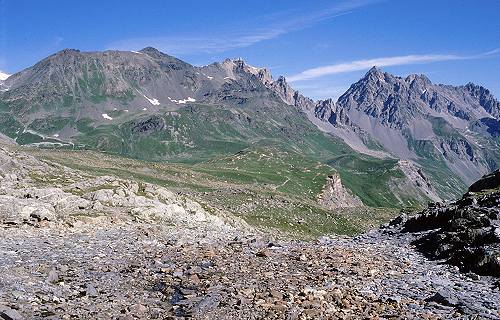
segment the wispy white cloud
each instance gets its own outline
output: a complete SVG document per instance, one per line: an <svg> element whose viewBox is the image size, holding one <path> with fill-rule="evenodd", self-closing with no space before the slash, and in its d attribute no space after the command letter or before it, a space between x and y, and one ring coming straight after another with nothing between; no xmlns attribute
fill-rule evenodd
<svg viewBox="0 0 500 320"><path fill-rule="evenodd" d="M491 50L482 54L478 55L478 57L483 56L488 56L495 55L500 53L500 48L496 48L496 49Z"/></svg>
<svg viewBox="0 0 500 320"><path fill-rule="evenodd" d="M244 31L228 32L213 36L172 36L144 37L125 39L115 41L106 46L109 49L128 50L135 50L149 46L153 46L162 51L172 54L187 54L210 53L222 52L245 47L267 40L273 39L285 34L295 31L301 30L323 21L347 14L354 10L381 0L350 0L340 2L330 7L307 14L277 13L263 17L266 25L262 27L249 31ZM232 30L237 30L242 28L233 25Z"/></svg>
<svg viewBox="0 0 500 320"><path fill-rule="evenodd" d="M352 61L330 65L322 66L306 70L287 78L288 81L293 82L305 80L309 80L329 75L363 70L368 69L374 66L381 67L430 63L442 61L476 59L494 55L500 53L500 48L476 55L467 56L451 54L438 54L412 55L384 57Z"/></svg>
<svg viewBox="0 0 500 320"><path fill-rule="evenodd" d="M273 31L269 30L264 32L246 35L244 34L237 34L213 37L209 36L205 37L179 36L153 37L135 38L116 41L108 45L106 49L127 50L137 50L145 47L152 46L164 52L175 55L190 54L223 52L228 50L246 47L258 42L273 38L279 35L278 31Z"/></svg>
<svg viewBox="0 0 500 320"><path fill-rule="evenodd" d="M322 66L306 70L287 78L287 80L291 82L304 80L308 80L328 75L343 73L368 69L374 66L380 67L402 65L414 64L463 59L463 57L452 55L408 55L406 56L400 56L376 58L372 59L359 60L331 65Z"/></svg>

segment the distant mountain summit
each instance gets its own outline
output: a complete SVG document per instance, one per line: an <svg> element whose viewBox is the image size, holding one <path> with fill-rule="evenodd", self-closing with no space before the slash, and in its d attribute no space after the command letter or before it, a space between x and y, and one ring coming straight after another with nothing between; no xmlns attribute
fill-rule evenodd
<svg viewBox="0 0 500 320"><path fill-rule="evenodd" d="M46 147L91 148L151 160L186 161L196 162L240 151L245 148L272 145L303 154L341 169L360 161L371 161L375 166L388 165L390 176L379 175L395 193L411 190L422 201L429 199L436 200L460 194L469 183L500 166L499 120L500 104L487 89L470 83L459 87L431 83L425 75L411 75L404 78L392 75L374 67L361 79L350 87L337 101L330 99L316 101L304 96L290 86L284 77L273 78L268 69L254 67L239 59L228 59L205 66L197 67L149 47L136 52L126 51L82 52L72 49L63 50L0 82L0 131L19 143ZM345 171L343 181L349 186L345 178L358 179L351 171ZM353 169L368 174L366 163ZM354 155L356 161L348 163L346 154ZM406 198L402 196L397 201L405 204ZM407 180L397 182L396 175Z"/></svg>
<svg viewBox="0 0 500 320"><path fill-rule="evenodd" d="M405 78L394 76L373 67L363 78L353 85L334 103L328 100L318 103L315 107L315 116L337 128L343 128L371 138L396 157L417 160L422 157L439 158L466 182L470 183L482 175L498 166L498 141L492 137L497 136L500 104L487 89L470 83L464 86L435 85L425 75L411 75Z"/></svg>
<svg viewBox="0 0 500 320"><path fill-rule="evenodd" d="M33 109L48 111L57 109L65 115L80 117L84 115L102 121L101 113L120 108L127 104L128 112L151 108L156 110L163 106L183 104L211 98L217 90L234 86L234 82L252 88L272 80L268 71L250 66L241 60L226 60L221 63L216 63L203 67L196 67L159 51L151 46L137 52L117 51L93 52L82 52L72 49L65 49L16 74L5 81L5 86L10 89L3 96L3 101L18 101L19 111L28 121L32 120Z"/></svg>

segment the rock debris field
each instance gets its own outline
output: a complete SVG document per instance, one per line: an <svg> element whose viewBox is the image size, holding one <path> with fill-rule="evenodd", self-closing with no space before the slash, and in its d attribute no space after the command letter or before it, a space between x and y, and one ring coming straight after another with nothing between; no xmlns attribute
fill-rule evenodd
<svg viewBox="0 0 500 320"><path fill-rule="evenodd" d="M474 316L492 319L500 318L500 293L490 278L465 276L452 267L428 261L408 245L405 239L394 240L377 232L355 238L324 238L314 243L284 243L247 235L236 236L230 240L199 236L196 230L182 230L141 223L112 224L101 222L84 222L70 228L46 226L35 228L29 226L2 229L0 248L2 259L0 263L1 285L0 301L4 319L178 319L186 318L207 319L246 319L413 318L432 319Z"/></svg>

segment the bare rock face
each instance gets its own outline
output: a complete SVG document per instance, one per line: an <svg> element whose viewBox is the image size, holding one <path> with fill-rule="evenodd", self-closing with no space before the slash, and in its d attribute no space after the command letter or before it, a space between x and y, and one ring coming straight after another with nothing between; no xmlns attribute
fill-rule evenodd
<svg viewBox="0 0 500 320"><path fill-rule="evenodd" d="M151 134L162 130L166 127L165 121L163 118L156 116L151 116L146 119L142 119L135 121L132 130L133 133L145 135Z"/></svg>
<svg viewBox="0 0 500 320"><path fill-rule="evenodd" d="M441 201L441 198L430 180L424 172L422 168L416 165L412 162L407 160L398 160L398 168L405 174L406 178L406 184L408 185L403 187L409 188L409 193L412 192L417 196L420 192L424 196L433 201ZM398 183L402 183L399 180Z"/></svg>
<svg viewBox="0 0 500 320"><path fill-rule="evenodd" d="M329 209L344 208L358 207L363 206L362 201L357 197L348 191L342 184L340 176L337 174L333 174L328 177L325 186L322 193L318 197L318 202L326 207L331 208Z"/></svg>

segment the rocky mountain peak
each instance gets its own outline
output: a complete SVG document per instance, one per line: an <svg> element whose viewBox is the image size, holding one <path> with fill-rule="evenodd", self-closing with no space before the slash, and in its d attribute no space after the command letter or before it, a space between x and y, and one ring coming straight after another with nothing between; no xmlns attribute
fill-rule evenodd
<svg viewBox="0 0 500 320"><path fill-rule="evenodd" d="M266 85L272 83L273 79L270 71L266 68L260 68L252 66L247 63L241 58L235 59L226 59L221 63L216 63L216 65L220 65L224 71L225 70L228 74L235 73L248 74L256 76L262 83Z"/></svg>
<svg viewBox="0 0 500 320"><path fill-rule="evenodd" d="M37 65L40 65L45 66L46 63L54 63L58 64L63 63L74 60L77 57L81 55L81 51L80 50L72 49L64 49L54 54L39 62Z"/></svg>
<svg viewBox="0 0 500 320"><path fill-rule="evenodd" d="M276 80L276 81L271 84L271 89L277 93L280 96L282 100L288 104L292 105L296 105L297 96L297 92L288 84L285 77L281 76Z"/></svg>
<svg viewBox="0 0 500 320"><path fill-rule="evenodd" d="M364 78L367 79L383 79L385 76L385 72L384 72L379 68L375 66L374 66L365 74Z"/></svg>
<svg viewBox="0 0 500 320"><path fill-rule="evenodd" d="M67 48L64 49L60 51L53 55L55 56L72 55L80 53L81 51L77 49Z"/></svg>
<svg viewBox="0 0 500 320"><path fill-rule="evenodd" d="M146 47L138 51L141 53L146 54L153 57L160 57L164 55L166 55L157 49L153 47Z"/></svg>
<svg viewBox="0 0 500 320"><path fill-rule="evenodd" d="M290 85L288 84L285 77L283 76L279 76L279 78L275 81L275 85L278 87L285 89L291 89Z"/></svg>
<svg viewBox="0 0 500 320"><path fill-rule="evenodd" d="M411 74L405 78L405 82L409 83L411 85L415 85L415 84L427 86L430 85L432 85L432 83L428 77L422 74Z"/></svg>
<svg viewBox="0 0 500 320"><path fill-rule="evenodd" d="M379 74L383 74L384 73L380 68L376 66L372 66L367 73L367 75L371 74L375 75Z"/></svg>
<svg viewBox="0 0 500 320"><path fill-rule="evenodd" d="M496 118L500 117L500 102L493 96L489 90L483 87L470 82L463 87L469 95L470 94L474 98L479 100L479 104L491 115Z"/></svg>

